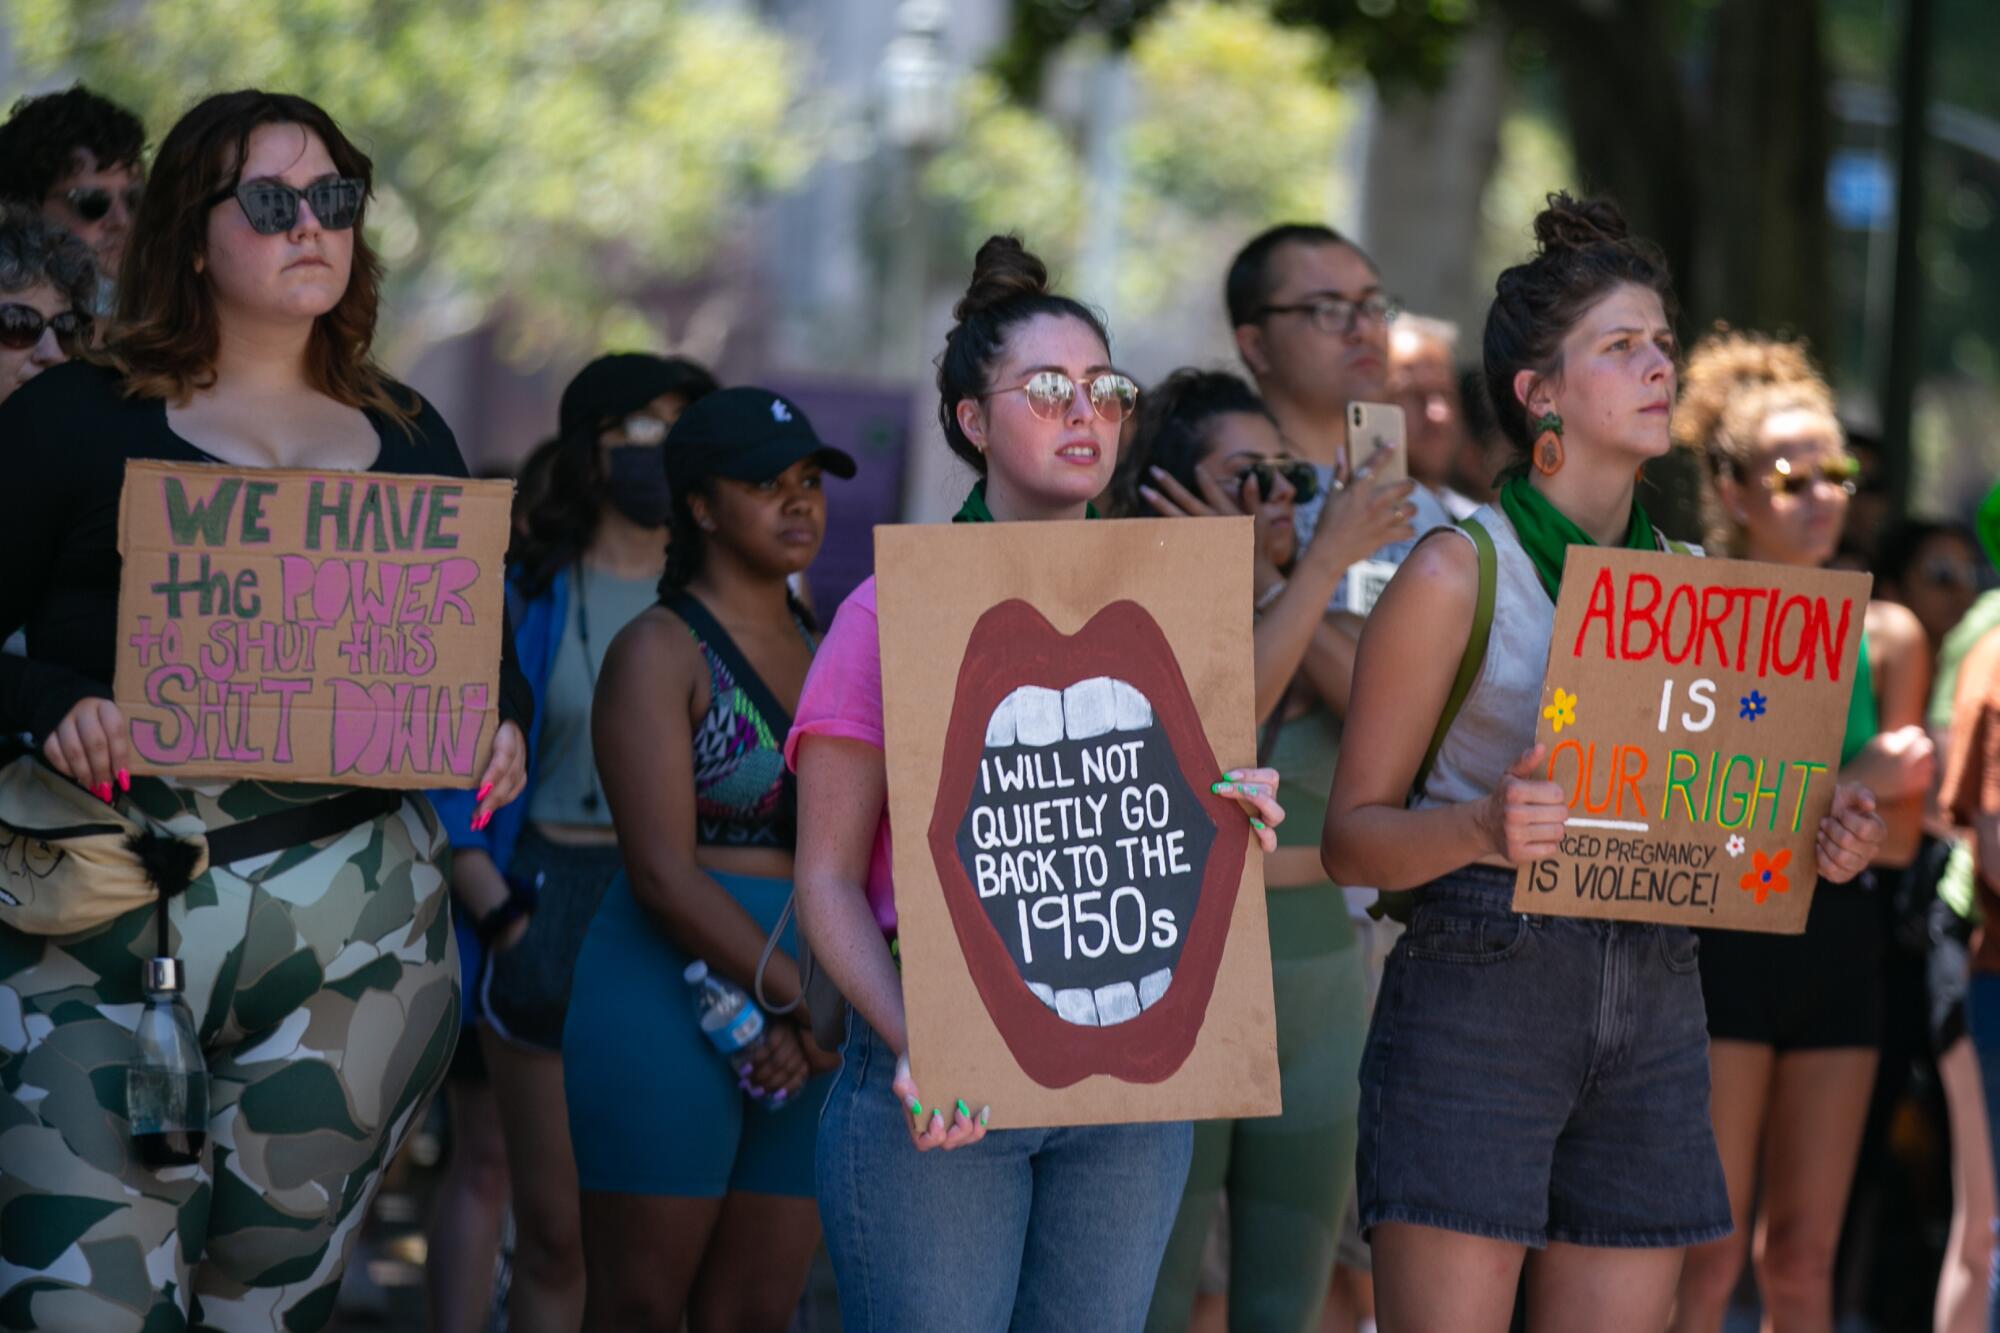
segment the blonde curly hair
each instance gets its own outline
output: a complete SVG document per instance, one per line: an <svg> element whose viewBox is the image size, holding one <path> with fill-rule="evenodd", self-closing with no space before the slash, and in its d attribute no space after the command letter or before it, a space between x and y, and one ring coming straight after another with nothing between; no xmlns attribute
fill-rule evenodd
<svg viewBox="0 0 2000 1333"><path fill-rule="evenodd" d="M1711 551L1741 553L1742 533L1721 502L1718 482L1726 473L1740 480L1745 466L1755 454L1762 427L1774 414L1800 410L1825 417L1844 444L1833 392L1803 343L1760 333L1737 331L1720 322L1691 351L1681 376L1682 392L1673 414L1672 433L1679 444L1700 454L1706 462L1702 500L1706 544Z"/></svg>

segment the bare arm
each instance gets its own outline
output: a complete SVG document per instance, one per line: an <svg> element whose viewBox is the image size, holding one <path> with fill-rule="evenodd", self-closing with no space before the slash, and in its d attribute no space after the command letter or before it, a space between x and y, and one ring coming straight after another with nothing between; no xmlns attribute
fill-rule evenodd
<svg viewBox="0 0 2000 1333"><path fill-rule="evenodd" d="M1922 831L1923 807L1937 776L1936 745L1922 725L1931 672L1928 644L1919 622L1907 609L1893 603L1871 602L1867 612L1868 640L1873 651L1871 666L1878 712L1878 733L1841 771L1841 780L1865 787L1875 796L1887 832L1877 856L1881 865L1906 865L1915 853Z"/></svg>
<svg viewBox="0 0 2000 1333"><path fill-rule="evenodd" d="M866 897L866 880L876 832L886 801L886 774L883 753L864 741L809 734L798 745L799 838L795 877L799 925L816 957L846 999L895 1052L907 1053L908 1039L900 975Z"/></svg>

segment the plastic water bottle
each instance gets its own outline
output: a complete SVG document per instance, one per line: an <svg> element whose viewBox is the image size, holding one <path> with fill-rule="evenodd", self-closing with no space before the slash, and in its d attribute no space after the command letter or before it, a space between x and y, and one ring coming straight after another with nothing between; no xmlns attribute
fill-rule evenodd
<svg viewBox="0 0 2000 1333"><path fill-rule="evenodd" d="M727 980L711 974L705 961L695 960L684 969L684 979L693 990L696 1015L703 1032L739 1077L747 1073L764 1041L765 1019L762 1011L745 992Z"/></svg>
<svg viewBox="0 0 2000 1333"><path fill-rule="evenodd" d="M146 998L135 1032L135 1052L126 1074L127 1114L136 1156L149 1167L188 1165L201 1160L209 1116L208 1075L189 1010L183 998L185 983L181 965L177 959L161 957L146 962L143 981Z"/></svg>

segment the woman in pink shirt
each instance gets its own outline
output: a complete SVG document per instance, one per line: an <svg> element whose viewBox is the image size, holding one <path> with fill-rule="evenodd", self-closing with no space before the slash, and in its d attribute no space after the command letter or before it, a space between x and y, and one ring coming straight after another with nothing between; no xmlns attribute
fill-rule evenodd
<svg viewBox="0 0 2000 1333"><path fill-rule="evenodd" d="M893 945L896 916L890 865L875 587L870 579L841 606L807 678L786 749L799 778L798 906L801 925L818 959L853 1006L842 1066L821 1118L817 1151L818 1200L847 1329L1140 1328L1187 1174L1192 1130L1187 1122L986 1131L989 1108L967 1106L952 1089L918 1089L910 1072L904 998ZM1106 331L1090 309L1049 289L1045 267L1014 239L995 237L982 246L939 364L940 420L948 444L980 475L956 521L1022 521L1095 517L1088 503L1110 481L1121 427L1136 402L1137 386L1111 367ZM1275 802L1276 774L1264 769L1227 773L1268 852L1283 811Z"/></svg>

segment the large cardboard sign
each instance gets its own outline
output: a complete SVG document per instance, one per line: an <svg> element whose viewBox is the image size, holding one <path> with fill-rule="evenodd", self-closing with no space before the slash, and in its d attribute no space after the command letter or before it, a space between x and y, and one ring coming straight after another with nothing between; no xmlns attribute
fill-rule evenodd
<svg viewBox="0 0 2000 1333"><path fill-rule="evenodd" d="M1803 932L1816 880L1815 830L1831 805L1871 581L1867 575L1571 545L1557 608L1536 738L1549 748L1547 775L1570 791L1570 814L1561 856L1521 867L1513 900L1517 911L1784 933Z"/></svg>
<svg viewBox="0 0 2000 1333"><path fill-rule="evenodd" d="M1209 789L1225 770L1254 762L1250 519L1231 518L894 527L877 529L876 568L896 898L913 1070L921 1087L991 1108L994 1127L1049 1126L1274 1114L1281 1108L1261 860L1240 807Z"/></svg>
<svg viewBox="0 0 2000 1333"><path fill-rule="evenodd" d="M455 478L134 462L127 466L120 516L121 579L115 700L127 717L135 772L197 777L264 778L387 787L473 786L484 770L498 724L498 669L512 482Z"/></svg>

